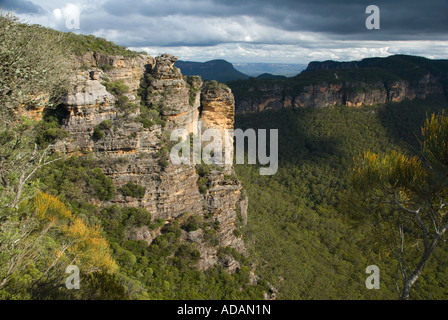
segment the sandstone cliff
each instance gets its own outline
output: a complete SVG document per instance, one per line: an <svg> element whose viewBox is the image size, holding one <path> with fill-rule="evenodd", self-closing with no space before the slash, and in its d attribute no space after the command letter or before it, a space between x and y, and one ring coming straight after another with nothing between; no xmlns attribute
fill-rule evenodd
<svg viewBox="0 0 448 320"><path fill-rule="evenodd" d="M105 174L112 178L117 190L130 183L144 188L144 196L136 198L118 193L113 200L99 204L142 207L149 211L153 220L161 220L168 225L177 220L182 222L193 216L200 216L204 222L203 227L191 232L182 229L182 241L196 243L201 254L197 267L202 270L221 262L231 273L240 266L231 256L218 259L218 247L232 247L241 253L245 252L244 242L235 230L239 220L246 220L247 198L243 196L241 183L234 178L232 166L211 166L207 172L199 172L194 164L173 165L168 159L167 153L169 146L167 137L172 129L183 128L194 135L198 131L197 122L201 121L209 128L222 129L233 129L234 99L230 89L222 85L216 87L205 85L199 77L185 78L174 65L176 58L167 54L155 58L145 55L129 58L96 54L86 54L78 59L79 65L73 77L73 86L64 101L63 107L68 111L63 127L71 136L57 143L54 149L65 154L79 156L90 154L96 158ZM127 239L147 241L148 245L160 234L160 229L151 230L148 226L127 230ZM108 92L107 85L118 84L129 89L119 95ZM140 103L144 105L149 114L157 118L155 122L145 122ZM125 105L119 104L125 95Z"/></svg>
<svg viewBox="0 0 448 320"><path fill-rule="evenodd" d="M235 95L236 103L236 112L242 113L262 111L268 109L314 107L324 107L336 105L359 106L390 102L399 102L404 100L423 99L432 94L445 94L447 90L448 70L446 61L439 61L407 56L394 56L386 58L379 58L365 59L359 62L338 62L330 61L310 63L307 70L295 77L284 80L258 80L254 79L228 83Z"/></svg>

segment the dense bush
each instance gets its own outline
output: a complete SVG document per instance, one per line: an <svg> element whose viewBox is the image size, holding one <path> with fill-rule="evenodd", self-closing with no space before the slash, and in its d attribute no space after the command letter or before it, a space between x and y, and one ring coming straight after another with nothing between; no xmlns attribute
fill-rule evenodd
<svg viewBox="0 0 448 320"><path fill-rule="evenodd" d="M202 216L197 215L193 215L184 223L183 228L188 232L192 232L197 230L203 226L203 220Z"/></svg>
<svg viewBox="0 0 448 320"><path fill-rule="evenodd" d="M123 81L117 81L113 82L103 82L104 87L105 86L107 91L111 93L117 97L119 97L129 92L129 87L125 85Z"/></svg>
<svg viewBox="0 0 448 320"><path fill-rule="evenodd" d="M136 198L143 198L145 194L145 188L139 185L130 182L121 187L119 191L125 196L128 196Z"/></svg>
<svg viewBox="0 0 448 320"><path fill-rule="evenodd" d="M105 132L103 131L110 130L113 126L113 121L111 120L103 120L99 125L94 128L93 134L93 138L99 140L103 139L105 136Z"/></svg>
<svg viewBox="0 0 448 320"><path fill-rule="evenodd" d="M141 53L129 50L122 46L117 45L103 38L98 37L91 35L83 35L75 34L70 32L68 33L62 33L65 41L69 47L71 52L78 55L82 55L89 52L106 54L107 55L121 55L125 57L134 57Z"/></svg>
<svg viewBox="0 0 448 320"><path fill-rule="evenodd" d="M97 161L87 157L73 157L66 160L57 161L48 166L44 167L36 173L39 180L41 190L45 191L58 196L65 201L72 202L86 202L91 199L106 200L111 200L115 194L115 189L111 178L107 177L97 165Z"/></svg>
<svg viewBox="0 0 448 320"><path fill-rule="evenodd" d="M66 115L65 111L62 106L61 106L56 109L50 109L45 112L42 120L36 124L36 143L40 146L44 147L58 140L63 139L69 136L68 132L61 127L62 121Z"/></svg>

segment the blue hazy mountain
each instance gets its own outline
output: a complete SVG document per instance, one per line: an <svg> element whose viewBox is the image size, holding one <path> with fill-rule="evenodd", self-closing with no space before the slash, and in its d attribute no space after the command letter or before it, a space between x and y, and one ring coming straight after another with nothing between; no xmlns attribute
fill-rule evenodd
<svg viewBox="0 0 448 320"><path fill-rule="evenodd" d="M184 75L199 75L204 80L215 80L219 82L224 82L242 79L248 79L249 76L235 69L232 64L224 60L213 60L205 62L180 61L176 61L175 66L179 68Z"/></svg>
<svg viewBox="0 0 448 320"><path fill-rule="evenodd" d="M270 73L264 73L256 77L258 79L286 79L287 77L283 75L274 75Z"/></svg>
<svg viewBox="0 0 448 320"><path fill-rule="evenodd" d="M252 77L257 77L263 74L281 75L282 76L291 77L295 76L307 68L307 64L293 64L271 63L235 63L234 66L237 70Z"/></svg>

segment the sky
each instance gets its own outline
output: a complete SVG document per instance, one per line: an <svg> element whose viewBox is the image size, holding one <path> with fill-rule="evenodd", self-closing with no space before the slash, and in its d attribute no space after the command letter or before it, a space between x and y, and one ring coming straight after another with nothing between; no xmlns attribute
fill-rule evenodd
<svg viewBox="0 0 448 320"><path fill-rule="evenodd" d="M182 60L201 61L224 59L233 63L290 63L305 64L311 61L333 60L338 61L358 60L368 57L382 57L394 54L409 54L438 59L448 59L448 0L292 0L69 0L0 0L0 7L7 10L13 10L19 18L28 23L35 23L63 31L96 35L138 51L145 51L154 56L164 53L174 54ZM372 13L365 10L370 5L376 5L379 10L379 29L367 29L366 21Z"/></svg>

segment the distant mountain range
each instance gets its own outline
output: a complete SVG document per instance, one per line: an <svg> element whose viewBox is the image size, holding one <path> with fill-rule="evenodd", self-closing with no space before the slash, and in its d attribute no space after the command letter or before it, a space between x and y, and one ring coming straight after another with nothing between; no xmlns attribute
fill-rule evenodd
<svg viewBox="0 0 448 320"><path fill-rule="evenodd" d="M258 77L261 75L266 73L274 75L279 75L287 77L291 77L295 76L307 68L307 64L292 64L270 63L236 63L232 65L234 65L235 69L248 75L252 77Z"/></svg>
<svg viewBox="0 0 448 320"><path fill-rule="evenodd" d="M179 68L184 75L199 75L204 80L215 80L219 82L226 82L236 80L244 79L248 79L249 76L235 69L232 64L224 60L211 60L213 61L202 62L180 61L176 61L175 66Z"/></svg>
<svg viewBox="0 0 448 320"><path fill-rule="evenodd" d="M225 60L219 59L205 62L177 61L174 65L179 68L184 75L199 75L204 80L216 80L219 82L224 82L248 79L251 77L255 77L261 79L284 79L288 76L295 76L305 69L307 65L279 64L256 63L236 64L235 65ZM247 73L243 71L245 69Z"/></svg>
<svg viewBox="0 0 448 320"><path fill-rule="evenodd" d="M264 73L256 77L258 79L287 79L287 77L283 75L274 75L270 73Z"/></svg>

